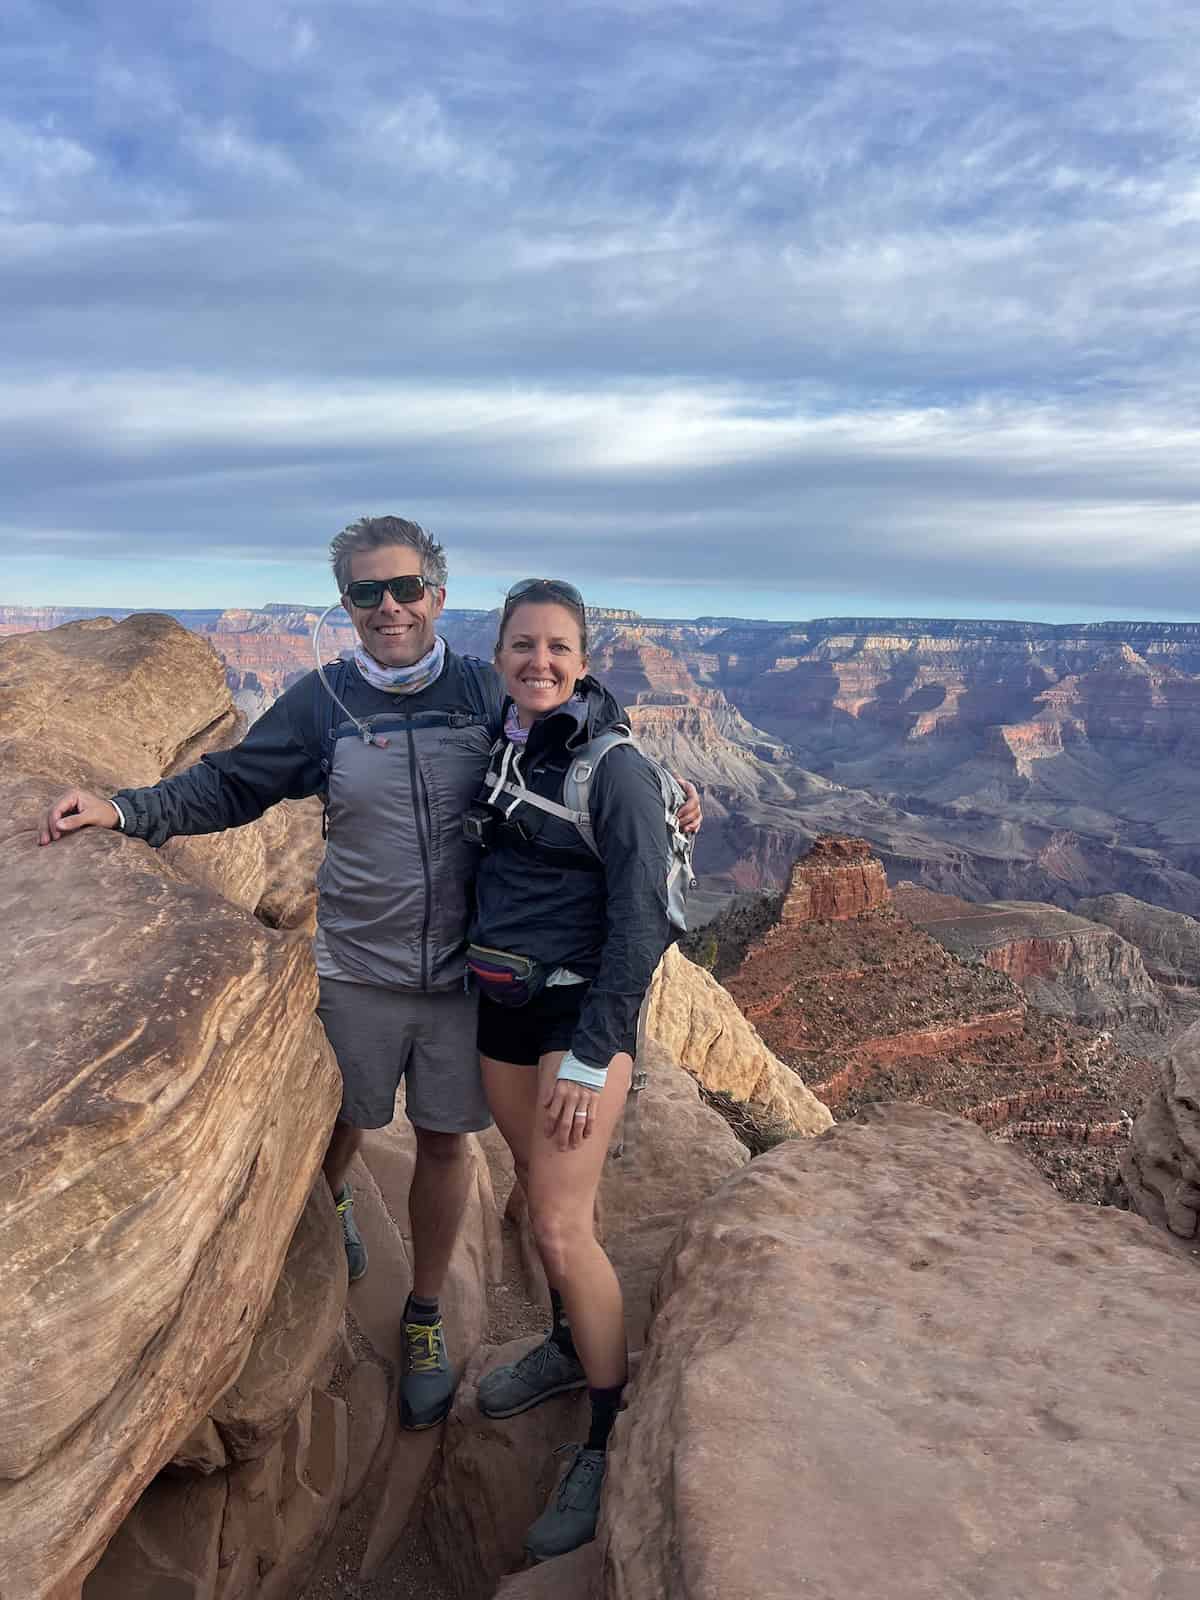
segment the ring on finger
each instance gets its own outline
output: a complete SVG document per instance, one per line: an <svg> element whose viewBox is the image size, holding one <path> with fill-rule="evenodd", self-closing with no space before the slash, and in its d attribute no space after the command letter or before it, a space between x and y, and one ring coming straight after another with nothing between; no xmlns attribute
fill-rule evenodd
<svg viewBox="0 0 1200 1600"><path fill-rule="evenodd" d="M580 1119L590 1120L590 1113L586 1111L577 1111L573 1113L573 1120Z"/></svg>

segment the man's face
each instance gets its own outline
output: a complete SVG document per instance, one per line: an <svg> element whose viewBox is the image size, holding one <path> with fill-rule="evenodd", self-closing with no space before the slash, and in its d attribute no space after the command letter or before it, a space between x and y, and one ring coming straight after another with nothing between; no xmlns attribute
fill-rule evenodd
<svg viewBox="0 0 1200 1600"><path fill-rule="evenodd" d="M343 602L364 648L383 667L411 666L429 652L435 641L434 625L444 606L445 589L427 587L422 598L415 602L397 602L385 589L380 605L370 609L357 608L347 601ZM421 575L420 553L407 546L393 545L354 554L351 559L351 581L363 579L386 579L406 575Z"/></svg>

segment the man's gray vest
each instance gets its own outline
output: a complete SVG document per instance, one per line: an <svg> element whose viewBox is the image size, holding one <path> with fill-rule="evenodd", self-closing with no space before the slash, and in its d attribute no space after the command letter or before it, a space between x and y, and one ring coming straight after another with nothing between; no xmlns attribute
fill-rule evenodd
<svg viewBox="0 0 1200 1600"><path fill-rule="evenodd" d="M318 922L328 954L348 979L410 990L443 990L465 981L464 948L471 907L477 853L463 836L462 819L486 772L491 741L484 714L434 712L383 714L367 719L372 742L364 742L361 723L341 722L332 729L325 760L328 771L326 856L318 874Z"/></svg>

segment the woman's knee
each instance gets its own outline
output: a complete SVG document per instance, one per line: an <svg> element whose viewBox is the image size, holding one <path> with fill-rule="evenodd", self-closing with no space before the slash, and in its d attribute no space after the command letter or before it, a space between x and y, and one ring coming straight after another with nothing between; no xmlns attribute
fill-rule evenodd
<svg viewBox="0 0 1200 1600"><path fill-rule="evenodd" d="M551 1281L560 1282L569 1275L572 1266L582 1252L594 1243L594 1233L590 1217L586 1219L551 1202L533 1203L530 1212L530 1222L538 1250Z"/></svg>

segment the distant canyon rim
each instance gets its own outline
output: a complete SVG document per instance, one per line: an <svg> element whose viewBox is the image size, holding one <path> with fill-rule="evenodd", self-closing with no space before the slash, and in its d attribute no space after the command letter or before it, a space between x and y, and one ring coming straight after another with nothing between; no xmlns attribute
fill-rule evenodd
<svg viewBox="0 0 1200 1600"><path fill-rule="evenodd" d="M893 883L905 881L972 901L1044 901L1072 910L1086 897L1119 892L1176 911L1200 916L1200 624L1123 621L1071 624L904 618L833 618L790 623L703 617L691 620L643 618L632 611L592 612L593 668L625 703L646 747L704 788L707 821L699 843L697 912L704 918L741 892L781 888L793 860L822 832L850 833L869 840ZM278 603L264 608L169 612L208 640L221 657L236 705L250 721L311 667L314 607ZM446 610L440 627L452 647L488 657L495 637L495 612ZM121 609L0 607L0 635L42 629L84 616L129 614ZM331 618L321 638L327 660L352 644L352 630Z"/></svg>

